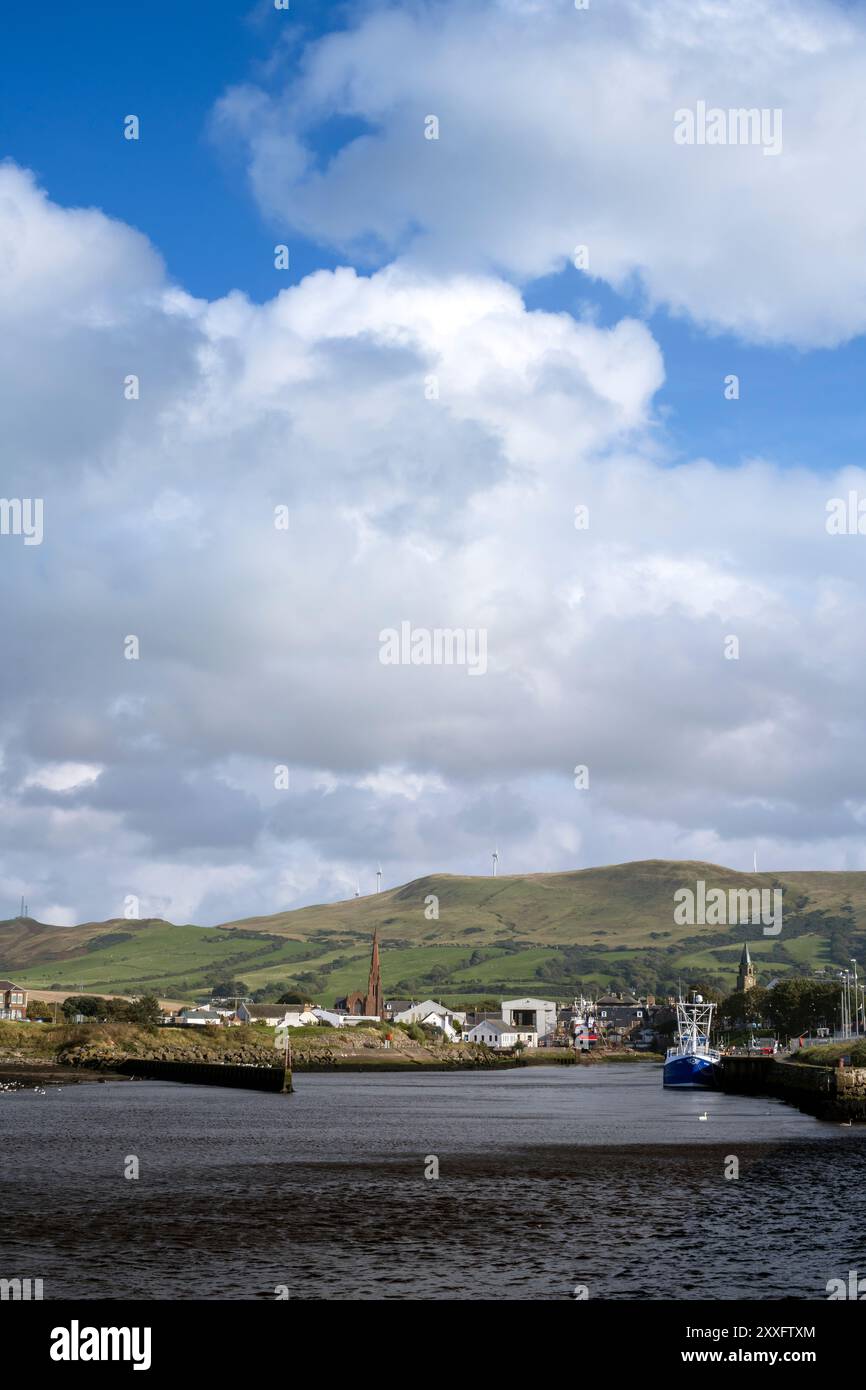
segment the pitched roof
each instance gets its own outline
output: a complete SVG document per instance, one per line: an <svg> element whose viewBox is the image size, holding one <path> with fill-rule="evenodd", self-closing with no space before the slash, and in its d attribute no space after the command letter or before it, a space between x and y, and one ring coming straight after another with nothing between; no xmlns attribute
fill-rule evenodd
<svg viewBox="0 0 866 1390"><path fill-rule="evenodd" d="M529 1033L537 1031L533 1028L529 1028L519 1025L507 1022L501 1018L485 1019L473 1026L476 1028L491 1028L498 1032L516 1032Z"/></svg>
<svg viewBox="0 0 866 1390"><path fill-rule="evenodd" d="M0 989L5 990L19 990L21 987L8 980L0 980Z"/></svg>
<svg viewBox="0 0 866 1390"><path fill-rule="evenodd" d="M282 1018L289 1012L297 1010L302 1012L306 1011L305 1006L301 1005L259 1004L257 1005L244 1005L245 1012L252 1018L264 1019L272 1017Z"/></svg>

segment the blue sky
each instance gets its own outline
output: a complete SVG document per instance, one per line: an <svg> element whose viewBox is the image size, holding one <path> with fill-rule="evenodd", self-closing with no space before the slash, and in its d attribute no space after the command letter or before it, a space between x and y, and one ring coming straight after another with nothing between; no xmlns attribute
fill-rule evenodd
<svg viewBox="0 0 866 1390"><path fill-rule="evenodd" d="M664 418L673 460L705 455L720 464L735 464L748 457L769 457L784 466L827 470L845 462L860 466L866 429L866 400L858 387L866 374L866 346L861 338L834 350L805 350L789 346L759 347L731 335L710 331L661 310L648 313L641 294L626 298L595 283L588 284L580 271L568 270L529 287L525 296L529 305L579 314L588 300L602 323L611 323L625 314L645 316L664 354L667 378L655 401ZM740 397L735 403L724 398L724 380L730 373L740 376Z"/></svg>
<svg viewBox="0 0 866 1390"><path fill-rule="evenodd" d="M866 28L862 8L821 0L607 0L579 13L568 0L368 0L364 5L147 3L70 5L7 6L0 31L0 410L6 430L4 494L44 501L44 537L0 533L0 566L17 605L4 613L4 673L0 688L0 897L57 923L118 916L130 894L145 914L212 923L369 890L380 862L388 885L439 870L487 873L494 843L505 874L664 856L779 869L866 867L863 534L830 535L827 504L866 484L863 462L866 307ZM717 148L675 142L675 113L701 102L782 112L784 139L776 155L736 138ZM485 667L382 662L383 635L404 625L485 634ZM590 245L592 276L569 261L579 243ZM126 114L141 119L140 141L122 138ZM272 265L278 242L292 251L288 273ZM590 506L590 528L574 527L575 505ZM724 399L729 374L740 377L739 400ZM423 133L429 112L442 124L435 142Z"/></svg>
<svg viewBox="0 0 866 1390"><path fill-rule="evenodd" d="M74 205L94 205L144 231L164 255L170 274L192 294L214 298L236 287L260 301L275 293L271 235L246 192L242 166L208 139L208 122L214 104L227 86L256 75L290 33L306 41L323 31L328 14L337 21L341 9L295 0L290 13L228 0L152 0L145 9L98 0L81 8L50 0L43 7L11 6L0 20L4 57L0 117L4 154L33 169L58 201ZM327 250L293 237L291 280L334 260ZM140 114L143 135L137 144L119 139L124 114ZM278 70L291 69L292 51L288 48Z"/></svg>
<svg viewBox="0 0 866 1390"><path fill-rule="evenodd" d="M150 0L146 9L99 0L81 8L50 0L41 5L8 7L1 20L5 78L0 96L0 134L4 154L33 169L56 200L74 206L92 204L144 231L165 258L170 276L194 295L214 299L237 287L259 303L311 271L346 262L346 256L264 216L250 195L238 152L209 134L213 106L228 86L253 80L274 91L290 77L306 42L356 23L362 6L293 1L290 12L228 0ZM835 351L759 346L669 315L663 308L648 314L643 293L621 294L572 268L527 284L527 304L580 315L590 309L603 324L633 313L646 318L664 354L668 379L655 400L664 417L673 461L704 454L723 465L763 455L787 466L819 469L861 461L866 399L857 387L866 369L866 349L861 338ZM354 122L334 120L315 137L320 157L325 161L354 130ZM272 245L284 235L291 244L292 266L286 277L272 267ZM129 111L143 120L139 144L119 140L120 120ZM741 396L735 408L723 396L723 379L732 371L741 377Z"/></svg>

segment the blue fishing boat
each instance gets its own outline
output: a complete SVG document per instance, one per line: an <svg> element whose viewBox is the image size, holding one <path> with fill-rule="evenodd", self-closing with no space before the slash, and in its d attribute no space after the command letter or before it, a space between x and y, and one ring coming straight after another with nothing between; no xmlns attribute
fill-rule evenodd
<svg viewBox="0 0 866 1390"><path fill-rule="evenodd" d="M677 1042L667 1050L663 1073L663 1086L670 1088L706 1088L715 1086L715 1068L720 1059L720 1053L709 1045L710 1033L714 1004L704 1002L702 995L695 994L691 1004L679 999L677 1006Z"/></svg>

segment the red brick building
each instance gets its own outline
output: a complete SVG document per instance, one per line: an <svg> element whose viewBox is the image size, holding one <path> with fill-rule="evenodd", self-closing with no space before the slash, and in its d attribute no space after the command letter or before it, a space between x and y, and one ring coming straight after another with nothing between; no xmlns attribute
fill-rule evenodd
<svg viewBox="0 0 866 1390"><path fill-rule="evenodd" d="M379 953L378 932L376 928L373 938L370 969L366 994L359 991L351 993L344 999L336 1001L336 1007L345 1008L346 1012L354 1016L373 1016L382 1018L384 1010L384 1005Z"/></svg>
<svg viewBox="0 0 866 1390"><path fill-rule="evenodd" d="M22 988L7 980L0 980L0 1019L24 1020L26 1016L27 994Z"/></svg>

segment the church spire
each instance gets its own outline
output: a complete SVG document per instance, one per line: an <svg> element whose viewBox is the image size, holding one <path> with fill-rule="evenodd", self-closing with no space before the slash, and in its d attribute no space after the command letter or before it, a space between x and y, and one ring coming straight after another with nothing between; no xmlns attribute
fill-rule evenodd
<svg viewBox="0 0 866 1390"><path fill-rule="evenodd" d="M379 951L378 928L375 928L373 937L370 969L365 1007L365 1014L370 1015L382 1016L384 1008Z"/></svg>
<svg viewBox="0 0 866 1390"><path fill-rule="evenodd" d="M737 992L742 993L752 989L757 983L755 969L752 963L747 943L744 943L737 978Z"/></svg>

